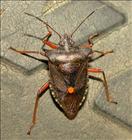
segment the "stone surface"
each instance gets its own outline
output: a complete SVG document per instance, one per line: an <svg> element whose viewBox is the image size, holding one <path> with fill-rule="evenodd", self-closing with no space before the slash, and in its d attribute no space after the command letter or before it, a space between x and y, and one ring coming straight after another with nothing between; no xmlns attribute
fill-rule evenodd
<svg viewBox="0 0 132 140"><path fill-rule="evenodd" d="M128 20L125 26L119 30L118 30L114 32L104 39L98 42L97 45L102 46L102 45L106 47L104 48L110 48L114 50L114 53L110 58L102 60L104 59L101 59L98 64L98 62L96 63L95 61L95 65L101 64L105 64L103 66L104 71L105 70L107 78L108 79L113 79L113 80L118 76L119 72L123 74L124 76L126 71L131 71L132 65L132 54L131 56L132 48L132 42L131 38L132 32L132 23L131 25L132 18L131 14L128 14L132 12L132 7L126 3L123 2L119 4L119 5L115 2L119 7L122 11L126 11L123 13L127 13ZM113 96L114 98L118 100L119 98L119 107L117 107L110 105L110 106L99 96L97 99L96 104L98 107L99 108L105 112L109 113L109 115L114 116L119 119L126 124L131 127L131 107L130 110L126 110L127 113L124 116L124 109L127 108L127 106L131 106L131 99L129 99L129 103L127 100L127 96L130 98L131 94L131 90L129 90L131 87L130 84L132 83L127 78L131 78L127 76L126 77L125 85L124 90L127 89L128 89L128 92L127 90L125 91L125 95L123 94L122 93L120 89L116 95L116 87L118 90L118 88L122 89L123 91L123 87L120 85L122 81L120 81L120 77L119 75L118 80L117 85L116 85L112 87L113 84L110 81L110 92ZM100 89L99 87L96 91L100 96ZM124 9L124 5L128 7ZM109 80L108 80L108 84L109 84ZM100 97L100 102L99 100ZM125 102L126 100L126 104Z"/></svg>
<svg viewBox="0 0 132 140"><path fill-rule="evenodd" d="M6 9L4 13L2 15L2 21L1 23L2 27L1 38L2 50L1 48L2 53L2 57L16 64L26 70L29 71L39 66L41 63L16 53L8 50L9 47L11 46L17 49L22 50L38 50L40 51L42 44L40 41L32 38L26 37L23 36L24 33L29 33L38 36L44 36L47 32L45 26L38 21L33 18L23 14L26 12L31 13L44 19L51 25L59 32L62 34L66 32L71 33L84 18L90 13L97 8L99 8L105 5L102 9L100 9L93 14L81 27L75 34L72 38L80 44L86 42L88 37L90 34L99 33L103 33L110 30L115 27L120 25L124 23L125 19L123 15L112 8L108 6L103 3L96 1L84 1L82 2L78 1L74 2L70 2L61 7L46 15L43 15L42 11L44 11L44 7L49 2L38 1L34 2L26 1L20 2L16 1L12 2L6 2L2 1L2 7ZM54 34L53 33L52 41L58 42L58 37ZM37 57L39 57L38 54Z"/></svg>
<svg viewBox="0 0 132 140"><path fill-rule="evenodd" d="M111 115L117 118L122 121L129 126L132 127L132 93L132 85L131 87L132 81L132 69L129 70L125 72L122 72L118 74L112 79L109 82L109 89L111 93L114 98L118 103L117 105L114 105L107 102L105 96L104 90L101 90L100 95L97 99L96 102L97 106L102 110Z"/></svg>

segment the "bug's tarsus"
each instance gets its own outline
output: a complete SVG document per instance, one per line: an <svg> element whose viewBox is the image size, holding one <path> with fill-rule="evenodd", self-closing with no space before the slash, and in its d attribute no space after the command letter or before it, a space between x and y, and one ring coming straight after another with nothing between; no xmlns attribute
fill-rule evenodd
<svg viewBox="0 0 132 140"><path fill-rule="evenodd" d="M38 17L32 14L27 13L25 12L26 15L33 17L40 21L47 26L53 31L61 38L62 37L61 34L60 34L52 27L46 22L41 19Z"/></svg>
<svg viewBox="0 0 132 140"><path fill-rule="evenodd" d="M48 34L43 37L43 38L35 36L36 35L26 34L25 32L24 36L26 36L31 37L42 41L46 38L48 38L52 35L50 34L51 35Z"/></svg>
<svg viewBox="0 0 132 140"><path fill-rule="evenodd" d="M43 39L43 38L35 36L36 35L26 34L25 32L24 36L32 37L33 38L38 39L42 41Z"/></svg>
<svg viewBox="0 0 132 140"><path fill-rule="evenodd" d="M89 36L88 41L90 47L93 47L94 43L93 43L92 39L100 35L98 34L100 33L95 33L97 34L91 35Z"/></svg>
<svg viewBox="0 0 132 140"><path fill-rule="evenodd" d="M88 44L84 44L80 47L92 48L94 44L92 40L94 38L100 35L98 34L100 33L95 33L97 34L90 35L88 38Z"/></svg>
<svg viewBox="0 0 132 140"><path fill-rule="evenodd" d="M32 124L27 133L27 135L30 135L31 134L31 130L32 130L35 124Z"/></svg>
<svg viewBox="0 0 132 140"><path fill-rule="evenodd" d="M115 101L111 101L111 103L117 104L119 103Z"/></svg>
<svg viewBox="0 0 132 140"><path fill-rule="evenodd" d="M99 33L95 33L95 34L89 36L88 41L88 42L92 42L92 39L99 36Z"/></svg>

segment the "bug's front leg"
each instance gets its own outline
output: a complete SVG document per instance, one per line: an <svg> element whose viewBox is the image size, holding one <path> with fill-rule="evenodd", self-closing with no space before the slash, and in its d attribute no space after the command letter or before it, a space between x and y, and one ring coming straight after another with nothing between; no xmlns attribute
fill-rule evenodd
<svg viewBox="0 0 132 140"><path fill-rule="evenodd" d="M50 41L49 40L49 39L52 35L52 33L47 25L46 27L48 31L48 35L47 33L46 38L43 39L43 43L44 43L42 47L43 51L44 49L45 44L46 45L54 49L58 48L56 44Z"/></svg>
<svg viewBox="0 0 132 140"><path fill-rule="evenodd" d="M92 80L93 79L98 80L102 82L103 82L105 88L105 92L107 101L112 103L117 104L117 102L113 101L112 98L109 93L108 86L105 74L103 70L98 68L88 68L87 70L88 72L97 73L101 73L103 76L103 80L99 78L92 76L90 76Z"/></svg>
<svg viewBox="0 0 132 140"><path fill-rule="evenodd" d="M92 46L94 45L92 39L100 35L97 33L96 34L89 36L88 40L88 44L90 47L94 47Z"/></svg>
<svg viewBox="0 0 132 140"><path fill-rule="evenodd" d="M34 126L36 122L36 116L37 112L38 104L40 98L45 92L49 87L49 82L46 83L38 90L36 98L35 103L33 114L32 119L32 124L29 129L27 133L29 136L31 132L31 131Z"/></svg>
<svg viewBox="0 0 132 140"><path fill-rule="evenodd" d="M100 34L97 33L88 37L88 43L85 44L80 47L87 48L92 48L94 44L92 40L94 38L98 36Z"/></svg>
<svg viewBox="0 0 132 140"><path fill-rule="evenodd" d="M46 35L42 38L38 37L34 35L28 34L23 34L26 36L38 39L42 41L43 43L42 49L45 50L44 46L46 45L54 49L58 48L56 44L50 41L49 42L49 38L52 36L52 32L50 31L48 31L47 35Z"/></svg>
<svg viewBox="0 0 132 140"><path fill-rule="evenodd" d="M23 34L26 36L35 38L41 40L43 43L42 49L45 50L44 46L46 45L54 49L58 48L56 44L50 41L49 40L49 39L52 35L52 33L49 28L50 27L46 26L48 31L48 33L42 38L38 37L34 35L28 34Z"/></svg>

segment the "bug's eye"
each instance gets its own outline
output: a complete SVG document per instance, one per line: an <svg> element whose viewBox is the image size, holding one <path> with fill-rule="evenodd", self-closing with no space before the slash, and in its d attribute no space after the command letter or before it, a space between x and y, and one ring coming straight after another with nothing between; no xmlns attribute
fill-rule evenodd
<svg viewBox="0 0 132 140"><path fill-rule="evenodd" d="M73 45L74 43L74 42L71 38L70 40L70 44Z"/></svg>
<svg viewBox="0 0 132 140"><path fill-rule="evenodd" d="M60 41L59 44L60 46L64 46L65 44L65 42L64 41Z"/></svg>

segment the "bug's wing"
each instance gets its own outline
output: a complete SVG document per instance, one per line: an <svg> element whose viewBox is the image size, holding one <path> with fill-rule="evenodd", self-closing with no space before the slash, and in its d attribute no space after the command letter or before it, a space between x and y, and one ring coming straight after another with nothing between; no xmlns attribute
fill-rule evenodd
<svg viewBox="0 0 132 140"><path fill-rule="evenodd" d="M59 71L55 65L49 62L49 69L50 73L51 83L55 89L59 91L66 92L67 91L67 87L65 82L64 79L63 75L62 75L61 71Z"/></svg>
<svg viewBox="0 0 132 140"><path fill-rule="evenodd" d="M78 72L77 77L75 83L75 88L79 90L80 89L81 89L86 86L87 78L87 62L83 62L85 63L82 63Z"/></svg>

